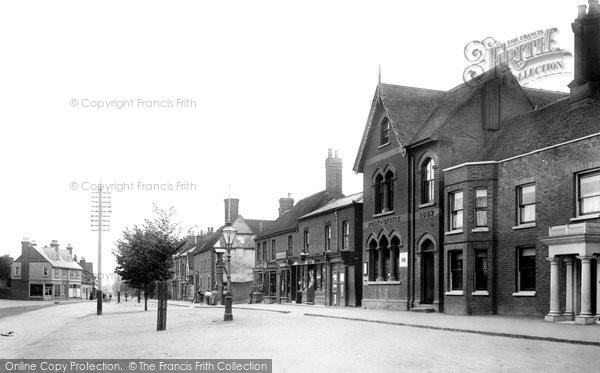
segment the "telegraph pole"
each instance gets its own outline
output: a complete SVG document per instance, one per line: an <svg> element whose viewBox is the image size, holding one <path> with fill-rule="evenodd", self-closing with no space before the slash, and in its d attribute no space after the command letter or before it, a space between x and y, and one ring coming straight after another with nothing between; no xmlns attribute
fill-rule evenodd
<svg viewBox="0 0 600 373"><path fill-rule="evenodd" d="M110 230L111 196L110 191L103 191L103 186L101 181L98 186L98 190L92 192L92 204L91 225L92 231L98 231L98 272L97 307L97 315L102 315L102 279L103 275L102 270L102 232Z"/></svg>

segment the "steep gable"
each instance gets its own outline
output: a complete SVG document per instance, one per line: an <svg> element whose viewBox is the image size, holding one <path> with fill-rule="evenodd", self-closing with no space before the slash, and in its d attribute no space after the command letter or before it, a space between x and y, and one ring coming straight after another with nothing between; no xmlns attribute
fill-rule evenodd
<svg viewBox="0 0 600 373"><path fill-rule="evenodd" d="M379 123L374 123L375 115L378 110L383 110L386 116L390 121L390 128L392 131L395 139L403 149L417 132L420 127L437 105L438 101L442 96L444 92L435 90L420 88L379 83L377 86L363 134L353 169L356 172L362 172L364 164L367 145L375 129L378 127Z"/></svg>

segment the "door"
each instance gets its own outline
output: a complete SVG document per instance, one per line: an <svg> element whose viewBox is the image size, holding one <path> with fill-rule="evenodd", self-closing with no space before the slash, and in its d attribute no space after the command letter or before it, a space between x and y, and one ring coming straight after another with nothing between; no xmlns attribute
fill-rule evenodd
<svg viewBox="0 0 600 373"><path fill-rule="evenodd" d="M347 284L347 305L355 307L357 305L356 298L355 272L355 266L348 266L347 269L347 277L348 275Z"/></svg>
<svg viewBox="0 0 600 373"><path fill-rule="evenodd" d="M432 251L428 251L422 253L423 267L423 298L421 303L428 304L433 304L434 296L434 255Z"/></svg>
<svg viewBox="0 0 600 373"><path fill-rule="evenodd" d="M331 294L330 305L335 306L337 306L339 301L338 288L339 290L339 279L338 274L339 276L338 270L333 267L332 266L331 275Z"/></svg>

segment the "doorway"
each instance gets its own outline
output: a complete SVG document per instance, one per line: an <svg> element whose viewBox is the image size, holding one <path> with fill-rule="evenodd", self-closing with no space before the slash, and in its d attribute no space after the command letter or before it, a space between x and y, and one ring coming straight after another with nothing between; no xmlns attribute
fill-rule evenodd
<svg viewBox="0 0 600 373"><path fill-rule="evenodd" d="M423 298L421 303L426 304L433 304L434 298L434 283L435 279L434 272L434 255L433 251L423 251L421 257L422 257L423 275L423 281L422 285L423 289Z"/></svg>

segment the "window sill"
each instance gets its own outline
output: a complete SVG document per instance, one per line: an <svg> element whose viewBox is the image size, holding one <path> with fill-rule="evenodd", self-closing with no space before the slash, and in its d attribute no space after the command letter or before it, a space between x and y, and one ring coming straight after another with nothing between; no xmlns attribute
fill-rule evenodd
<svg viewBox="0 0 600 373"><path fill-rule="evenodd" d="M445 233L446 236L460 234L464 233L463 232L463 230L461 229L457 230L454 230L446 232Z"/></svg>
<svg viewBox="0 0 600 373"><path fill-rule="evenodd" d="M380 149L385 147L391 144L390 143L389 141L385 143L378 146L378 149Z"/></svg>
<svg viewBox="0 0 600 373"><path fill-rule="evenodd" d="M435 201L430 201L432 202L429 202L421 204L418 205L418 208L423 208L430 207L435 205Z"/></svg>
<svg viewBox="0 0 600 373"><path fill-rule="evenodd" d="M368 285L400 285L401 283L401 281L366 281L365 284Z"/></svg>
<svg viewBox="0 0 600 373"><path fill-rule="evenodd" d="M373 218L377 218L385 216L394 214L394 212L392 209L391 211L387 211L379 213L372 215Z"/></svg>
<svg viewBox="0 0 600 373"><path fill-rule="evenodd" d="M445 295L450 296L462 296L464 295L464 291L462 290L451 290L453 291L449 291L445 292Z"/></svg>
<svg viewBox="0 0 600 373"><path fill-rule="evenodd" d="M475 228L471 230L472 233L485 232L489 232L489 228L487 227L478 227L480 228Z"/></svg>
<svg viewBox="0 0 600 373"><path fill-rule="evenodd" d="M536 291L518 291L520 292L513 293L512 296L515 297L531 297L536 296Z"/></svg>
<svg viewBox="0 0 600 373"><path fill-rule="evenodd" d="M480 291L476 291L472 292L471 296L489 296L489 292L486 290L482 291L481 289Z"/></svg>
<svg viewBox="0 0 600 373"><path fill-rule="evenodd" d="M569 219L571 220L569 221L578 221L592 219L600 218L600 213L595 213L593 214L581 215L577 217Z"/></svg>
<svg viewBox="0 0 600 373"><path fill-rule="evenodd" d="M536 227L536 223L525 223L527 224L523 224L516 226L514 226L513 225L512 230L518 230L523 229L534 228Z"/></svg>

